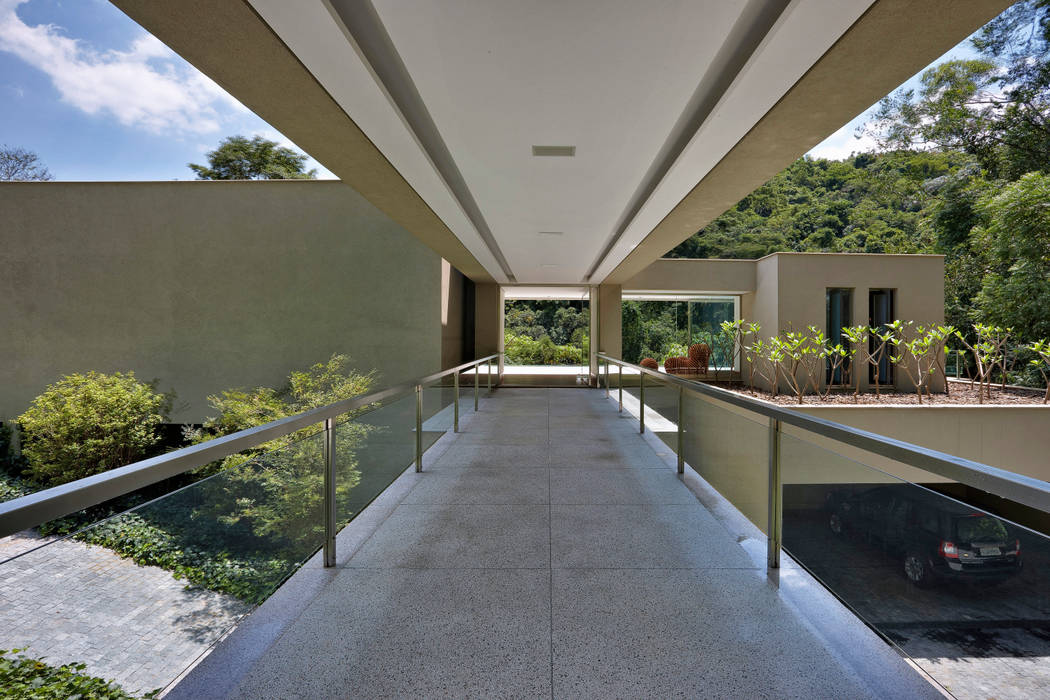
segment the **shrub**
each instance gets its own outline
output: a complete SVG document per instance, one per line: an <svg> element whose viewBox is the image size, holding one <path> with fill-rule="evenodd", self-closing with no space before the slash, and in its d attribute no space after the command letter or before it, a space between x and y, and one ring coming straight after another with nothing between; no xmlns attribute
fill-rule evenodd
<svg viewBox="0 0 1050 700"><path fill-rule="evenodd" d="M84 673L85 665L81 663L64 665L55 667L36 659L29 658L22 654L23 649L0 650L0 698L31 698L42 700L76 698L90 698L100 700L133 700L134 696L130 695L114 683ZM146 698L156 697L159 689L142 696Z"/></svg>
<svg viewBox="0 0 1050 700"><path fill-rule="evenodd" d="M146 457L159 440L157 427L166 420L173 396L158 393L154 384L138 381L132 372L107 375L96 372L69 375L46 389L18 419L21 432L22 452L27 464L24 474L31 480L45 486L53 486L125 465Z"/></svg>
<svg viewBox="0 0 1050 700"><path fill-rule="evenodd" d="M282 542L296 551L319 540L324 525L320 515L323 480L319 426L311 427L266 443L256 449L233 455L202 473L224 472L220 478L224 488L213 490L195 511L201 522L217 522L230 527L244 527L252 536ZM328 361L290 374L288 383L281 389L261 388L225 391L207 400L219 414L206 420L201 429L187 431L187 438L197 443L365 393L374 381L374 373L362 374L349 367L349 357L334 354ZM366 426L350 422L342 424L337 431L337 496L344 501L360 481L353 450L367 432Z"/></svg>
<svg viewBox="0 0 1050 700"><path fill-rule="evenodd" d="M505 359L508 364L515 365L565 365L584 364L586 355L585 351L580 347L572 345L556 345L549 336L545 335L538 339L534 339L508 331L505 334ZM581 336L583 342L586 342L586 336Z"/></svg>

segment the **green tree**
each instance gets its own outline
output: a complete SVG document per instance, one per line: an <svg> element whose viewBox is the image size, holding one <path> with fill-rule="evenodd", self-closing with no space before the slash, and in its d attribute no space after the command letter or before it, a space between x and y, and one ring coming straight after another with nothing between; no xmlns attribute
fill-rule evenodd
<svg viewBox="0 0 1050 700"><path fill-rule="evenodd" d="M21 431L22 452L27 464L24 473L30 480L45 486L54 486L132 463L147 456L160 440L157 428L167 419L173 396L157 393L155 384L138 381L132 372L108 375L96 372L69 375L47 388L17 420Z"/></svg>
<svg viewBox="0 0 1050 700"><path fill-rule="evenodd" d="M935 148L960 150L975 156L992 177L1012 180L1027 172L1045 169L1050 159L1050 65L1047 60L1050 49L1050 0L1025 0L1014 5L980 30L971 43L980 54L979 58L948 61L927 70L921 77L918 90L902 89L882 100L875 119L863 129L876 136L883 148Z"/></svg>
<svg viewBox="0 0 1050 700"><path fill-rule="evenodd" d="M316 179L316 170L304 171L307 156L258 136L251 139L239 135L223 139L217 149L206 154L210 166L191 163L187 166L195 172L198 180L248 180L271 179Z"/></svg>
<svg viewBox="0 0 1050 700"><path fill-rule="evenodd" d="M975 238L981 242L986 264L982 287L976 298L976 305L984 322L1014 328L1020 342L1028 342L1050 337L1050 175L1032 172L984 200L983 207L988 222L974 231Z"/></svg>

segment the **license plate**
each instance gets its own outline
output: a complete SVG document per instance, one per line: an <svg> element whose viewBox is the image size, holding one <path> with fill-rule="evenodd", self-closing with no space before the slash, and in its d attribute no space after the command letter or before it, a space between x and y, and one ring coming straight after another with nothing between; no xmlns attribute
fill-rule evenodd
<svg viewBox="0 0 1050 700"><path fill-rule="evenodd" d="M982 556L996 556L1000 555L1000 549L997 547L980 547L979 551Z"/></svg>

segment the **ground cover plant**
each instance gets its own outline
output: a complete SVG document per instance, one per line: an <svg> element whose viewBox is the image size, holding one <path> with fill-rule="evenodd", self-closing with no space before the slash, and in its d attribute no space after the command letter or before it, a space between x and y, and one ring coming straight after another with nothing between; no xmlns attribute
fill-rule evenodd
<svg viewBox="0 0 1050 700"><path fill-rule="evenodd" d="M317 424L187 474L74 515L40 526L41 535L71 535L80 541L103 546L142 565L158 566L189 582L254 603L260 602L320 546L323 534L323 460L321 428ZM186 429L187 441L198 443L367 392L375 375L353 370L346 356L334 355L327 361L290 374L285 387L228 390L208 398L216 413L200 427ZM343 514L361 478L354 451L370 429L348 420L336 432L337 497ZM0 484L0 495L18 496L42 484L8 475ZM32 458L28 459L26 473L32 474Z"/></svg>
<svg viewBox="0 0 1050 700"><path fill-rule="evenodd" d="M126 692L115 683L85 674L85 665L76 663L53 666L42 660L31 658L22 653L24 649L0 650L0 698L15 700L73 700L78 698L96 700L135 700L135 696ZM153 691L140 697L155 698L159 691Z"/></svg>

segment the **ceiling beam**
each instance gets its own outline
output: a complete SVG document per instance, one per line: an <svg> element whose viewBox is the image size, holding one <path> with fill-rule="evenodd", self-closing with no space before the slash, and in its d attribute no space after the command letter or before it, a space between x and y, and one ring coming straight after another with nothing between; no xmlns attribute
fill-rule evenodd
<svg viewBox="0 0 1050 700"><path fill-rule="evenodd" d="M602 282L621 285L730 208L804 154L1012 4L1010 0L877 0L773 107L661 221Z"/></svg>
<svg viewBox="0 0 1050 700"><path fill-rule="evenodd" d="M435 213L290 50L245 0L180 0L176 3L151 0L110 0L118 8L210 78L240 102L276 128L378 208L475 282L492 283L494 278Z"/></svg>

